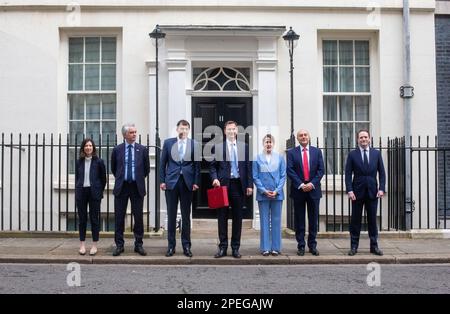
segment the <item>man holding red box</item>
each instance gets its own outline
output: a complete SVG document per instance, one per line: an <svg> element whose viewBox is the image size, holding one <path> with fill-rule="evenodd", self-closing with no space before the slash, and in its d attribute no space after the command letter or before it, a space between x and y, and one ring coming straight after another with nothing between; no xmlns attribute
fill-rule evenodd
<svg viewBox="0 0 450 314"><path fill-rule="evenodd" d="M226 137L226 141L215 145L213 153L214 157L210 164L210 176L214 187L226 186L228 189L228 197L232 212L232 236L231 240L232 256L239 259L241 256L239 252L242 224L243 205L245 201L245 197L252 195L253 182L252 173L252 167L249 155L249 149L247 144L243 142L237 141L237 134L238 130L237 123L233 121L229 121L225 123L224 130ZM218 219L219 249L214 258L223 257L227 255L228 241L228 207L218 208Z"/></svg>

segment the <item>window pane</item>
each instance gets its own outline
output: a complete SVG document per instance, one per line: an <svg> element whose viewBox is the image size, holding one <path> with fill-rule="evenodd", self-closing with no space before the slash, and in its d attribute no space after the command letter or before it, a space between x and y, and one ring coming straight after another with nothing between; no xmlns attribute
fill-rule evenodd
<svg viewBox="0 0 450 314"><path fill-rule="evenodd" d="M367 41L355 41L355 64L358 65L369 65L369 42Z"/></svg>
<svg viewBox="0 0 450 314"><path fill-rule="evenodd" d="M86 65L85 89L88 90L99 90L99 65Z"/></svg>
<svg viewBox="0 0 450 314"><path fill-rule="evenodd" d="M337 97L335 96L324 96L324 108L323 117L324 121L337 121Z"/></svg>
<svg viewBox="0 0 450 314"><path fill-rule="evenodd" d="M83 65L69 65L69 90L83 90Z"/></svg>
<svg viewBox="0 0 450 314"><path fill-rule="evenodd" d="M69 38L69 63L78 63L83 62L83 38Z"/></svg>
<svg viewBox="0 0 450 314"><path fill-rule="evenodd" d="M111 144L114 142L116 131L116 122L103 122L102 125L102 136L103 144L106 145L107 143L108 134L109 136L109 144Z"/></svg>
<svg viewBox="0 0 450 314"><path fill-rule="evenodd" d="M339 64L342 65L353 65L353 42L351 41L339 41Z"/></svg>
<svg viewBox="0 0 450 314"><path fill-rule="evenodd" d="M324 92L336 92L338 91L337 87L338 83L337 74L337 68L335 67L325 67L323 70L323 76L324 74L323 81L323 88Z"/></svg>
<svg viewBox="0 0 450 314"><path fill-rule="evenodd" d="M102 38L102 62L116 62L116 38L112 37L106 37Z"/></svg>
<svg viewBox="0 0 450 314"><path fill-rule="evenodd" d="M325 40L324 42L323 40L323 64L326 65L337 65L337 41L329 41Z"/></svg>
<svg viewBox="0 0 450 314"><path fill-rule="evenodd" d="M114 65L102 65L102 90L115 90L116 88L116 66Z"/></svg>
<svg viewBox="0 0 450 314"><path fill-rule="evenodd" d="M69 95L69 119L72 120L83 120L84 118L84 97L81 95Z"/></svg>
<svg viewBox="0 0 450 314"><path fill-rule="evenodd" d="M86 137L89 137L93 139L95 143L99 143L100 127L100 122L86 122Z"/></svg>
<svg viewBox="0 0 450 314"><path fill-rule="evenodd" d="M337 134L337 124L335 123L324 123L324 128L325 142L327 147L326 151L324 148L324 154L326 159L327 173L331 174L331 173L335 172L336 173L338 163L335 160L333 163L333 144L334 142L336 146Z"/></svg>
<svg viewBox="0 0 450 314"><path fill-rule="evenodd" d="M98 95L88 95L86 98L86 118L87 120L94 119L100 119L100 96Z"/></svg>
<svg viewBox="0 0 450 314"><path fill-rule="evenodd" d="M355 82L356 91L359 92L369 92L370 90L370 77L369 72L370 72L368 67L358 67L356 68L355 69L355 73L356 77Z"/></svg>
<svg viewBox="0 0 450 314"><path fill-rule="evenodd" d="M340 121L353 121L353 111L352 96L340 96L339 99L340 112L339 117L340 115Z"/></svg>
<svg viewBox="0 0 450 314"><path fill-rule="evenodd" d="M358 96L356 97L355 98L355 107L356 121L369 121L369 97L363 96Z"/></svg>
<svg viewBox="0 0 450 314"><path fill-rule="evenodd" d="M354 84L353 77L353 67L341 67L339 68L340 74L340 91L343 92L352 92L354 91L353 84Z"/></svg>
<svg viewBox="0 0 450 314"><path fill-rule="evenodd" d="M99 62L100 60L100 38L96 37L88 37L85 39L86 49L86 62Z"/></svg>
<svg viewBox="0 0 450 314"><path fill-rule="evenodd" d="M69 124L70 142L71 144L75 144L77 145L81 144L82 140L83 140L84 126L84 122L70 122ZM77 141L75 143L75 139L76 137Z"/></svg>
<svg viewBox="0 0 450 314"><path fill-rule="evenodd" d="M370 133L370 124L368 123L356 123L355 126L355 132L359 132L358 131L363 129L368 130L369 130Z"/></svg>
<svg viewBox="0 0 450 314"><path fill-rule="evenodd" d="M105 119L116 119L116 96L114 95L102 95L102 118Z"/></svg>
<svg viewBox="0 0 450 314"><path fill-rule="evenodd" d="M354 140L353 123L341 123L340 126L340 137L345 148L347 146L350 141L350 145L352 145Z"/></svg>

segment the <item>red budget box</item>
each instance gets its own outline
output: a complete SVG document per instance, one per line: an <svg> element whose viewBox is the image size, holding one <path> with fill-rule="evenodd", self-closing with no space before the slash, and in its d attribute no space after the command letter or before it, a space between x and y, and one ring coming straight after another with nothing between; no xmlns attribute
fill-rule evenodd
<svg viewBox="0 0 450 314"><path fill-rule="evenodd" d="M217 187L210 189L207 190L208 205L210 209L215 209L219 208L228 207L229 205L228 195L228 191L226 186L220 186L222 187Z"/></svg>

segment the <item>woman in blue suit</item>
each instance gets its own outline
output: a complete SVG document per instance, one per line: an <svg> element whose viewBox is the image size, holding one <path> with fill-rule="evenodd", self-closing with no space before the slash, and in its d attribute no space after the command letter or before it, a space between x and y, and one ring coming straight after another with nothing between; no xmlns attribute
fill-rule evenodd
<svg viewBox="0 0 450 314"><path fill-rule="evenodd" d="M81 145L79 156L76 165L75 179L76 185L75 195L79 218L79 228L80 244L79 255L86 255L85 239L86 235L87 219L88 213L87 208L89 204L89 214L92 230L93 244L90 253L91 257L97 253L97 243L99 239L100 223L100 209L101 201L106 183L106 174L105 165L102 159L97 156L96 148L92 139L86 138Z"/></svg>
<svg viewBox="0 0 450 314"><path fill-rule="evenodd" d="M263 138L264 151L256 157L253 163L253 178L257 189L256 198L258 202L260 215L260 251L263 256L267 256L271 254L277 257L281 252L281 220L282 204L284 197L283 187L286 180L286 164L283 157L279 154L273 151L275 140L272 135L268 134Z"/></svg>

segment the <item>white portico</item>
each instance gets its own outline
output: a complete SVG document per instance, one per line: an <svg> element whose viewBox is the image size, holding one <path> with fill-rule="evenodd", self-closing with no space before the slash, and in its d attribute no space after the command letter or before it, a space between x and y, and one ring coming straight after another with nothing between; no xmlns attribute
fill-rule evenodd
<svg viewBox="0 0 450 314"><path fill-rule="evenodd" d="M160 25L161 30L167 34L159 55L159 91L169 90L169 94L162 92L159 99L160 121L160 135L162 140L174 136L176 123L181 119L191 120L193 116L193 108L196 104L192 99L224 99L233 100L246 98L251 110L245 127L253 126L253 155L259 151L262 137L268 132L278 138L279 132L277 102L277 69L278 55L277 48L285 27L262 26L192 26ZM156 105L155 100L156 80L155 62L147 62L149 69L149 125L155 125L155 117ZM211 82L214 87L208 88L208 84L193 85L200 74L211 73L217 78L221 72L230 79L235 76L243 78L236 84L237 88L226 86L219 81ZM218 127L223 127L224 115L215 110L216 117L208 117L203 123L216 121ZM252 217L252 228L259 228L259 213L254 200ZM239 120L238 116L245 115L246 110L234 111L230 110L226 120ZM165 204L161 201L161 212L163 220L166 215ZM194 200L193 215L196 219L196 205ZM200 108L199 115L208 114ZM201 189L210 188L205 182ZM203 80L211 81L215 78L208 77Z"/></svg>

